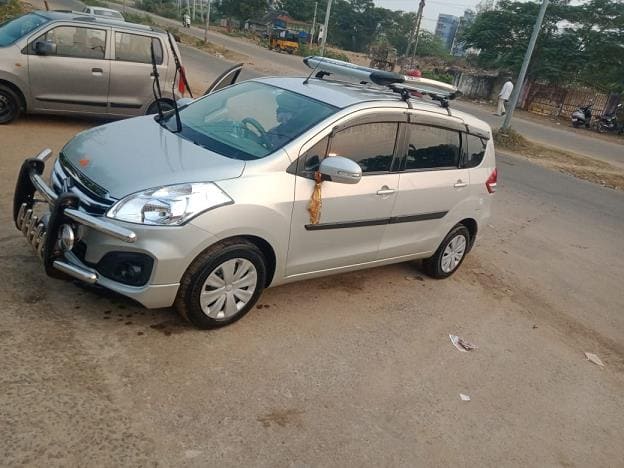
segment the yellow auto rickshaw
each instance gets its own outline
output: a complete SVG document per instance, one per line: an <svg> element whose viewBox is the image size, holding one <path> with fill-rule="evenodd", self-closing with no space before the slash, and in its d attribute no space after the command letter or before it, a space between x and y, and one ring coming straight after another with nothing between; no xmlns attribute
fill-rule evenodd
<svg viewBox="0 0 624 468"><path fill-rule="evenodd" d="M278 52L285 51L290 54L298 51L299 47L299 38L297 34L293 32L286 30L273 30L271 35L269 38L269 43L268 47L270 50L274 50Z"/></svg>

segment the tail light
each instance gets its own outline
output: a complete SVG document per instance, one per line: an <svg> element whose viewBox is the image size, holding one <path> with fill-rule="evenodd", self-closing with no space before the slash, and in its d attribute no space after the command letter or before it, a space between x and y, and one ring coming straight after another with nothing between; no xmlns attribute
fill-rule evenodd
<svg viewBox="0 0 624 468"><path fill-rule="evenodd" d="M497 170L496 167L488 178L485 183L488 193L493 193L496 191L497 181Z"/></svg>

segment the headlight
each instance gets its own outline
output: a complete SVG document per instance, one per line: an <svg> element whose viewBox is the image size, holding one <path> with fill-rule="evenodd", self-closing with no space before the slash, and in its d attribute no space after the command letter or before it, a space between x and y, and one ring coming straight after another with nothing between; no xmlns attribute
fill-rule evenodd
<svg viewBox="0 0 624 468"><path fill-rule="evenodd" d="M112 206L107 213L107 217L129 222L151 225L181 225L201 213L217 207L233 203L232 199L216 185L212 183L190 183L159 187L132 194L122 199Z"/></svg>

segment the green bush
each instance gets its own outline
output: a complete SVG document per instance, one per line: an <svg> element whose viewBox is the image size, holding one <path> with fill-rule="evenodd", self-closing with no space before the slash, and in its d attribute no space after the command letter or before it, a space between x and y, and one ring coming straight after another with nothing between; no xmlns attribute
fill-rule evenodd
<svg viewBox="0 0 624 468"><path fill-rule="evenodd" d="M9 0L6 4L0 5L0 23L10 19L23 13L24 11L22 6L19 0Z"/></svg>
<svg viewBox="0 0 624 468"><path fill-rule="evenodd" d="M445 73L434 71L422 70L422 77L425 78L434 80L450 84L453 84L453 76L447 73Z"/></svg>

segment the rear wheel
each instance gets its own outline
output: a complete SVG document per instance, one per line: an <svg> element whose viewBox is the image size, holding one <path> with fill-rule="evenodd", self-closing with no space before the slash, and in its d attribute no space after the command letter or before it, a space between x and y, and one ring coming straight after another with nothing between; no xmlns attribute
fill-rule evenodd
<svg viewBox="0 0 624 468"><path fill-rule="evenodd" d="M212 246L198 257L189 268L182 279L176 300L175 307L182 316L201 329L218 328L232 323L243 317L254 305L263 291L266 278L266 269L264 256L255 245L243 239L231 239Z"/></svg>
<svg viewBox="0 0 624 468"><path fill-rule="evenodd" d="M13 90L3 85L0 85L0 124L6 124L11 122L19 116L20 112L20 102L19 98Z"/></svg>
<svg viewBox="0 0 624 468"><path fill-rule="evenodd" d="M463 261L470 245L470 234L468 230L465 226L460 224L452 229L442 242L436 252L433 256L423 261L423 265L426 273L431 277L440 279L449 277L456 271Z"/></svg>

